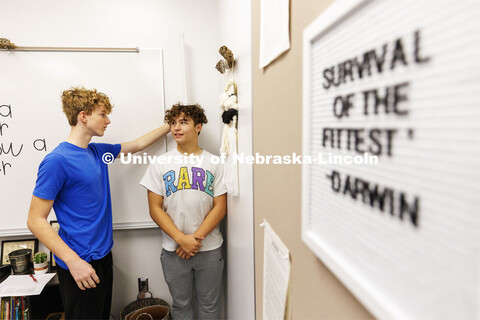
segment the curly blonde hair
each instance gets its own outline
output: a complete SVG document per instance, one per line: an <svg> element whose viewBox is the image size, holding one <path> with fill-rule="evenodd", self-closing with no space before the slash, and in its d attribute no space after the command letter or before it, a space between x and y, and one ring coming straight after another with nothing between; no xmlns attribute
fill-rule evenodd
<svg viewBox="0 0 480 320"><path fill-rule="evenodd" d="M68 90L63 91L62 96L62 100L63 112L65 113L70 125L74 127L77 123L77 117L80 112L83 111L88 115L91 115L94 109L101 103L105 106L105 110L107 114L111 113L113 106L110 102L108 96L103 93L99 92L95 89L89 90L79 86L80 87L72 87Z"/></svg>

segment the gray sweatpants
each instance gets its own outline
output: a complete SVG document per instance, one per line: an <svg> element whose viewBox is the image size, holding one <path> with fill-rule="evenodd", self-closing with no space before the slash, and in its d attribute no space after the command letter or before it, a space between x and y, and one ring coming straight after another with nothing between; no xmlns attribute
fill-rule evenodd
<svg viewBox="0 0 480 320"><path fill-rule="evenodd" d="M200 252L188 260L178 257L176 252L166 251L164 248L161 253L161 262L165 280L169 287L170 292L173 298L173 306L172 315L174 320L185 320L194 319L192 300L194 287L196 291L198 308L197 319L220 319L218 302L220 293L224 264L224 260L221 253L221 248L210 251Z"/></svg>

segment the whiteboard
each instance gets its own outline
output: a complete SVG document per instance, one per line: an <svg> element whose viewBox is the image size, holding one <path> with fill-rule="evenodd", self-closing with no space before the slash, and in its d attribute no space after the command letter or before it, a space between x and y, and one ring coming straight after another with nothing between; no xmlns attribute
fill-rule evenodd
<svg viewBox="0 0 480 320"><path fill-rule="evenodd" d="M154 129L163 124L164 108L163 63L162 51L158 50L141 50L137 53L97 52L0 52L0 149L0 188L0 236L29 234L26 224L29 206L39 164L45 156L69 136L70 127L66 118L62 111L61 96L63 90L80 85L88 89L94 88L108 95L114 107L110 118L112 122L103 137L95 137L91 142L119 143L132 140ZM114 229L150 227L155 226L149 217L146 193L138 183L146 169L146 164L123 164L117 159L109 168L111 191L113 207ZM150 147L146 152L157 154L165 152L165 141L160 141ZM55 219L53 209L49 219Z"/></svg>
<svg viewBox="0 0 480 320"><path fill-rule="evenodd" d="M302 239L375 316L382 319L478 319L480 315L480 184L480 95L480 32L480 1L427 1L409 0L349 1L336 2L304 31L303 84L303 154L323 155L322 163L302 166ZM363 156L364 152L378 155L378 164L338 162L353 156Z"/></svg>

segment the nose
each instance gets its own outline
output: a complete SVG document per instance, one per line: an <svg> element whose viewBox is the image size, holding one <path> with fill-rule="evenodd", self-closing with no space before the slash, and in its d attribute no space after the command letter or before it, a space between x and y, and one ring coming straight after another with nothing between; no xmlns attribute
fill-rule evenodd
<svg viewBox="0 0 480 320"><path fill-rule="evenodd" d="M110 124L111 122L111 121L107 115L106 117L106 124Z"/></svg>
<svg viewBox="0 0 480 320"><path fill-rule="evenodd" d="M175 131L179 131L180 129L180 124L178 123L174 123L172 126Z"/></svg>

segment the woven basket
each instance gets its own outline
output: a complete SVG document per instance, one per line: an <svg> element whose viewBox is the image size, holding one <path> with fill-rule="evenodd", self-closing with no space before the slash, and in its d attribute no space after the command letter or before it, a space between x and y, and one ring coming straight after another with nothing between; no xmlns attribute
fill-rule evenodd
<svg viewBox="0 0 480 320"><path fill-rule="evenodd" d="M123 308L120 314L120 318L121 320L125 320L127 315L128 315L133 312L146 307L156 305L161 305L170 308L168 303L165 301L161 299L157 298L153 298L152 292L148 291L144 291L146 292L140 292L137 296L137 300L133 301ZM140 294L150 293L150 298L140 298ZM170 315L165 319L171 319Z"/></svg>
<svg viewBox="0 0 480 320"><path fill-rule="evenodd" d="M169 307L161 305L152 305L138 310L130 313L126 315L126 320L171 320L170 311Z"/></svg>

